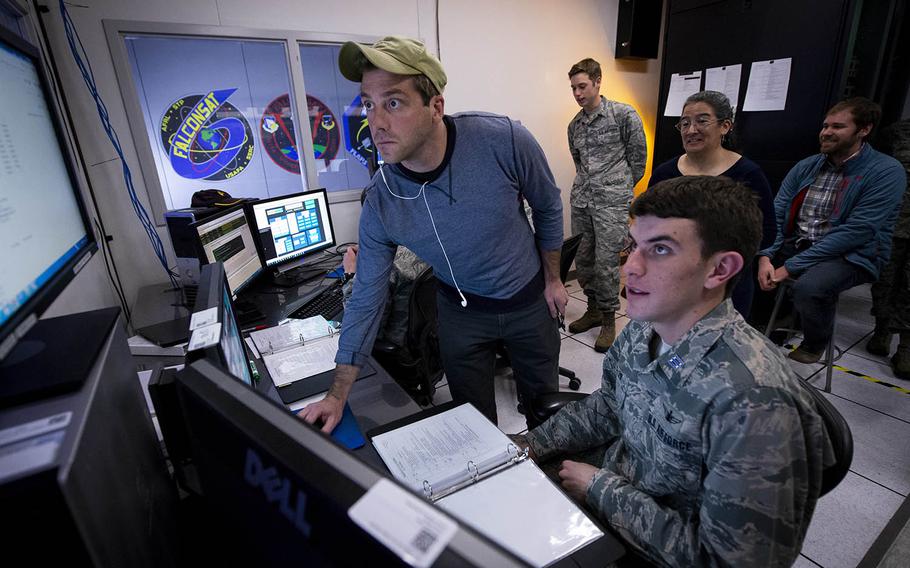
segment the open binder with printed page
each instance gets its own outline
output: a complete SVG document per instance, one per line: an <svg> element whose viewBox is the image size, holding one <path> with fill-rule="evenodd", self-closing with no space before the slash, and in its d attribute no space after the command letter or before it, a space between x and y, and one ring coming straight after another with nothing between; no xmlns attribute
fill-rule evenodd
<svg viewBox="0 0 910 568"><path fill-rule="evenodd" d="M611 542L609 555L621 556L622 546L606 534L527 457L527 453L518 449L509 438L470 404L444 406L441 412L422 413L410 424L395 423L367 433L376 450L394 477L435 504L473 527L534 566L548 566L605 537Z"/></svg>
<svg viewBox="0 0 910 568"><path fill-rule="evenodd" d="M325 318L319 315L302 320L289 320L287 323L251 333L250 337L258 349L276 387L280 387L334 369L334 360L338 347L338 334Z"/></svg>

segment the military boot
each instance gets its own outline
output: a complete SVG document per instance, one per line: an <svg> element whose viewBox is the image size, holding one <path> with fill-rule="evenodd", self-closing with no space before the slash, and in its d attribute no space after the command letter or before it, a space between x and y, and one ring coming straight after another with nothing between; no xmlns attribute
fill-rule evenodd
<svg viewBox="0 0 910 568"><path fill-rule="evenodd" d="M569 325L568 329L570 333L580 333L601 325L601 312L589 303L587 309L583 316Z"/></svg>
<svg viewBox="0 0 910 568"><path fill-rule="evenodd" d="M894 372L896 377L903 379L910 379L910 332L902 332L900 335L900 341L896 353L891 359Z"/></svg>
<svg viewBox="0 0 910 568"><path fill-rule="evenodd" d="M604 312L602 319L602 328L596 340L594 350L601 353L606 352L615 340L615 312Z"/></svg>
<svg viewBox="0 0 910 568"><path fill-rule="evenodd" d="M873 335L867 343L866 348L867 352L875 355L886 356L889 354L892 335L888 330L886 325L876 325Z"/></svg>

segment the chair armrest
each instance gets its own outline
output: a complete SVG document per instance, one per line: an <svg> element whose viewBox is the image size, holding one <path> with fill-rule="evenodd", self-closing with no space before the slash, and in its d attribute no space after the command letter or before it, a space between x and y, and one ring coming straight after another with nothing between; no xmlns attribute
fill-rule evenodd
<svg viewBox="0 0 910 568"><path fill-rule="evenodd" d="M543 422L568 403L586 398L589 394L574 392L555 392L539 395L531 401L530 410L539 422Z"/></svg>
<svg viewBox="0 0 910 568"><path fill-rule="evenodd" d="M378 339L374 342L373 351L374 353L377 352L388 354L393 354L398 351L399 347L392 343L382 339Z"/></svg>

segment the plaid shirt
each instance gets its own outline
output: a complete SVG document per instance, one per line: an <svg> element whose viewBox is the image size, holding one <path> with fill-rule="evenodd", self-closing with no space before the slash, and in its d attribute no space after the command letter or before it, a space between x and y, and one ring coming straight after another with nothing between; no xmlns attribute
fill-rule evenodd
<svg viewBox="0 0 910 568"><path fill-rule="evenodd" d="M844 167L847 162L859 154L858 150L837 167L828 160L826 160L808 190L797 219L797 241L807 240L813 243L824 237L830 229L830 225L828 221L833 209L837 189L842 185Z"/></svg>

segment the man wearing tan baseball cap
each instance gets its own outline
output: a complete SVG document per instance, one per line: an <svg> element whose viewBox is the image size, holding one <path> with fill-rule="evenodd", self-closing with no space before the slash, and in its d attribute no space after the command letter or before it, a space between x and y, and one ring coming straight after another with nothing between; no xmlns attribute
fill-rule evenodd
<svg viewBox="0 0 910 568"><path fill-rule="evenodd" d="M391 35L371 45L348 42L340 50L339 67L344 77L361 83L361 98L369 123L372 140L383 161L367 188L361 216L357 281L347 305L337 353L335 379L325 399L304 408L299 415L309 423L321 423L323 431L330 432L339 421L346 399L360 368L370 356L386 298L388 277L397 246L406 246L431 265L439 282L437 299L440 353L454 401L471 403L496 423L493 374L497 342L504 342L510 354L520 396L527 401L540 394L558 390L557 377L560 339L557 324L569 299L559 277L559 258L563 235L562 202L541 147L524 127L504 116L475 112L445 115L443 93L447 79L441 64L419 41ZM522 198L531 205L536 233L531 230L522 208Z"/></svg>

